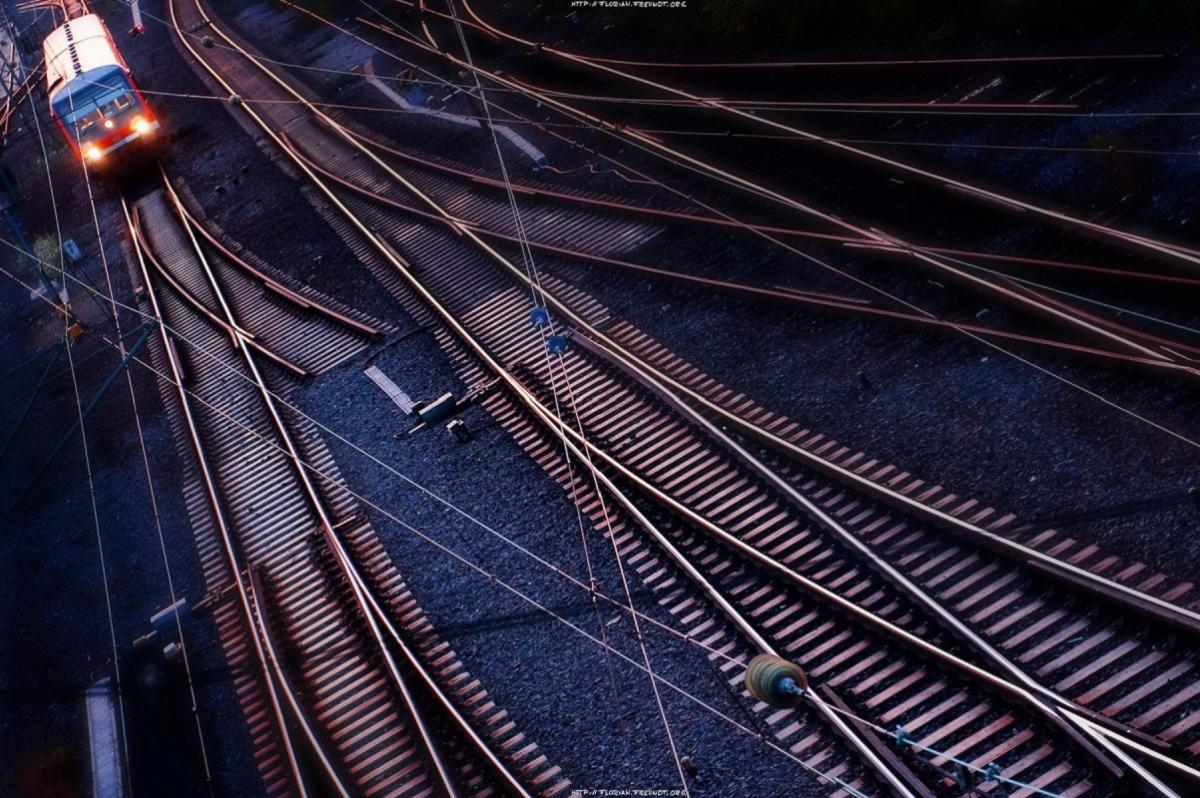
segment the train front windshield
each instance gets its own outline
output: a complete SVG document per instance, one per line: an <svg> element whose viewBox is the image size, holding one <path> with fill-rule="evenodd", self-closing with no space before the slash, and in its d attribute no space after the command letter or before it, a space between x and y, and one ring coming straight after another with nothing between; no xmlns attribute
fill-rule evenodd
<svg viewBox="0 0 1200 798"><path fill-rule="evenodd" d="M62 120L68 131L76 132L81 142L108 134L112 128L123 125L126 116L136 109L137 102L126 77L120 70L115 69L94 78L86 74L69 83L53 100L52 107L55 116Z"/></svg>

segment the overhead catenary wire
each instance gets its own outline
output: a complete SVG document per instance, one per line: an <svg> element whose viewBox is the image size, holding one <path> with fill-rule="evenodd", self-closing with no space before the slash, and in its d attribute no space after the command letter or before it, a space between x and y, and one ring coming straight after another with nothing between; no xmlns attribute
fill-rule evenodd
<svg viewBox="0 0 1200 798"><path fill-rule="evenodd" d="M687 778L654 673L649 652L642 632L621 554L617 545L612 520L588 450L585 446L584 453L588 460L588 472L592 475L593 487L599 502L621 585L628 604L634 633L643 661L650 676L650 684L669 750L676 768L684 796L691 795ZM487 120L487 126L507 192L527 271L532 277L530 285L534 293L534 313L539 309L545 310L544 292L533 255L528 242L521 214L509 176L497 133L491 121L491 112L478 72L471 70L477 92ZM550 340L543 325L538 325L548 375L550 379L564 455L570 469L569 476L574 483L574 475L566 433L561 427L564 422L549 347ZM585 435L583 424L576 407L569 372L565 365L565 353L559 352L557 356L580 434ZM459 40L466 58L471 62L471 54L461 27L457 26ZM575 502L581 533L586 541L578 498ZM447 0L451 13L456 17L453 0ZM588 556L589 582L594 581Z"/></svg>
<svg viewBox="0 0 1200 798"><path fill-rule="evenodd" d="M331 432L332 432L332 431L331 430ZM335 434L336 434L336 433L335 432Z"/></svg>
<svg viewBox="0 0 1200 798"><path fill-rule="evenodd" d="M87 436L84 410L75 367L70 328L73 322L68 299L64 293L62 309L64 319L63 336L71 378L92 519L94 530L107 619L122 750L122 761L128 794L133 797L131 753L128 738L124 690L121 674L121 660L118 649L113 608L93 471ZM61 221L40 115L31 92L27 96L30 105L44 166L57 243L60 274L66 274ZM65 293L67 284L64 278L62 285ZM19 61L20 51L13 51Z"/></svg>
<svg viewBox="0 0 1200 798"><path fill-rule="evenodd" d="M952 328L984 345L1100 402L1123 414L1148 425L1196 448L1200 448L1200 443L1147 418L1132 410L1050 369L951 324ZM622 136L619 131L597 124L587 116L567 106L555 104L559 111L585 123L595 131L617 139L651 155L681 168L741 189L748 188L723 172L714 172L697 163L675 157L674 150L662 150L638 139ZM903 304L915 312L934 318L933 314L914 303L902 299L862 279L852 275L781 241L777 237L762 231L748 228L754 233L824 268L835 272L873 291ZM659 182L662 187L709 211L735 221L731 216L687 193ZM406 38L410 42L441 57L456 60L451 56L421 42ZM622 162L617 165L641 177L648 176ZM928 251L910 246L906 247L930 255ZM397 37L394 31L378 28ZM613 160L607 156L596 153L607 161ZM758 189L750 188L751 193L759 193Z"/></svg>
<svg viewBox="0 0 1200 798"><path fill-rule="evenodd" d="M335 484L346 493L442 553L510 593L640 671L743 733L761 739L758 732L740 723L694 694L646 668L642 663L571 622L557 612L502 578L497 574L445 545L347 484L339 474L325 470L287 451L283 446L185 385L179 383L139 357L134 357L134 362L154 375L158 380L186 393L194 400L248 434L259 438L285 456L296 461L299 466ZM542 563L553 572L571 582L582 591L589 591L590 587L561 569L545 561L525 547L475 518L469 512L450 503L442 497L431 494L439 501L493 534L508 545ZM770 740L764 740L765 744L817 778L848 791L859 798L866 798L862 793L836 776L826 774ZM226 363L220 358L208 352L168 326L167 331L221 365ZM708 654L727 655L688 637L685 632L671 631L674 635L690 644L704 649ZM623 602L598 592L599 597L619 608L627 607ZM672 628L641 614L641 619L667 631ZM0 272L22 285L26 284L1 266ZM381 461L376 461L408 482L407 477Z"/></svg>

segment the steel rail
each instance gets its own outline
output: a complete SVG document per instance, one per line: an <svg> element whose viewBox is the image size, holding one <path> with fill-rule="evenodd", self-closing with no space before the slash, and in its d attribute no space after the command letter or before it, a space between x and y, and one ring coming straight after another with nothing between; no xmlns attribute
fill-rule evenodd
<svg viewBox="0 0 1200 798"><path fill-rule="evenodd" d="M1027 201L997 192L920 167L847 144L827 139L815 133L726 105L718 101L706 100L677 87L635 75L552 46L542 46L502 30L488 23L474 11L470 0L464 0L464 6L472 18L492 35L549 53L571 62L614 75L692 101L698 105L735 115L752 123L778 129L811 141L822 143L857 157L866 159L999 203L1016 207L1066 224L1083 228L1106 237L1110 237L1188 262L1194 266L1200 265L1200 253L1193 249L1099 224Z"/></svg>
<svg viewBox="0 0 1200 798"><path fill-rule="evenodd" d="M335 527L325 514L323 505L318 504L323 532L339 564L344 570L357 601L369 607L363 616L378 639L378 622L382 624L412 667L460 730L512 791L523 798L532 798L521 782L496 755L470 724L406 643L345 549ZM179 40L197 63L220 85L233 96L236 91L192 45L179 23L175 11L175 0L167 3L173 27ZM278 82L273 73L226 35L209 17L200 0L194 0L195 7L208 28L225 40L231 48L241 54ZM243 109L284 153L291 151L286 144L256 111L243 105ZM293 456L291 460L306 488L315 491L289 436L284 437ZM338 206L342 207L333 194L301 163L297 163L301 170ZM389 667L402 681L390 652L385 645L380 647ZM369 240L376 241L376 236L355 220L356 225ZM273 418L279 418L273 402L268 399ZM446 784L451 795L457 794L452 784ZM439 774L448 779L439 761ZM422 725L422 734L429 734Z"/></svg>
<svg viewBox="0 0 1200 798"><path fill-rule="evenodd" d="M317 300L306 297L281 283L256 267L247 262L243 257L233 252L201 223L194 216L183 204L176 206L178 210L201 236L230 263L251 275L263 284L265 288L303 309L312 310L343 325L370 336L377 336L382 333L378 328L368 325L334 309Z"/></svg>
<svg viewBox="0 0 1200 798"><path fill-rule="evenodd" d="M1020 543L1008 539L875 483L863 476L826 460L791 442L777 436L713 402L705 396L639 360L642 366L654 373L659 381L672 386L674 392L768 446L815 467L845 483L867 491L889 503L920 516L944 529L956 532L995 551L1068 577L1078 586L1086 585L1093 594L1111 601L1119 601L1162 622L1169 623L1192 634L1200 635L1200 613L1185 608L1052 557ZM547 299L564 315L611 351L624 351L621 345L586 322L552 294ZM522 271L508 264L510 271L520 279L525 279ZM435 50L437 55L455 60L466 68L466 63ZM502 83L505 77L484 72ZM895 246L891 241L883 240L884 245Z"/></svg>
<svg viewBox="0 0 1200 798"><path fill-rule="evenodd" d="M284 715L272 674L257 628L247 586L243 580L241 563L227 520L215 479L210 469L198 426L185 390L183 373L152 284L143 254L142 241L135 231L135 223L123 195L120 202L134 245L134 249L152 313L157 325L171 373L171 381L180 403L185 426L196 457L198 470L212 517L219 536L229 572L260 670L260 678L265 689L293 784L301 798L306 798L308 791L296 754L289 727Z"/></svg>
<svg viewBox="0 0 1200 798"><path fill-rule="evenodd" d="M252 356L243 348L244 360L279 440L283 444L310 507L318 518L324 538L349 585L359 611L365 621L393 682L397 688L427 750L427 755L448 795L457 797L459 792L425 720L376 623L375 614L364 598L365 585L358 576L357 571L349 567L350 557L343 545L321 497L307 471L300 465L301 455ZM183 226L229 324L234 329L241 329L223 294L191 226L181 211L182 203L163 171L163 180L173 204L183 221Z"/></svg>
<svg viewBox="0 0 1200 798"><path fill-rule="evenodd" d="M750 191L855 233L862 238L895 245L895 240L875 228L865 228L765 187L668 146L658 139L634 129L614 124L550 96L542 89L506 75L480 68L436 46L423 45L382 26L374 26L385 33L425 48L429 52L450 61L461 68L475 71L502 85L528 94L536 99L565 113L585 118L593 124L618 136L626 136L687 163L703 172L715 175ZM900 250L911 257L961 281L1020 305L1059 323L1108 340L1138 354L1170 362L1172 357L1116 334L1077 316L947 263L921 249L901 246ZM751 114L746 114L750 119L761 119Z"/></svg>
<svg viewBox="0 0 1200 798"><path fill-rule="evenodd" d="M933 658L938 659L1004 692L1049 717L1051 723L1066 724L1064 720L1026 690L965 661L884 620L772 559L691 511L644 480L572 429L566 428L566 432L577 444L585 447L652 498L766 569L786 578L806 592L830 603L847 613ZM385 243L377 248L399 270L424 300L432 306L455 331L543 423L557 429L559 425L552 421L553 415L520 381L503 367L412 274L409 266ZM1107 759L1075 729L1066 732L1078 745L1096 756L1110 773L1118 774L1121 769ZM475 236L470 227L462 226L461 233L473 238L485 249L520 276L522 272ZM305 159L292 151L292 158L306 167ZM458 221L446 213L446 223L454 224ZM410 188L432 204L415 186ZM547 300L553 304L558 302L547 292ZM1144 775L1152 784L1156 781L1151 774ZM336 195L329 191L327 197L334 199ZM1161 793L1167 796L1174 795L1170 791ZM1108 748L1106 741L1099 747ZM370 232L363 225L360 230Z"/></svg>
<svg viewBox="0 0 1200 798"><path fill-rule="evenodd" d="M662 502L767 568L783 575L802 588L890 635L1007 693L1041 714L1051 723L1056 725L1112 775L1121 776L1127 767L1164 795L1173 795L1162 783L1093 731L1081 732L1054 709L1037 698L1026 689L971 664L894 625L778 563L681 505L674 499L647 485L648 490ZM317 179L315 174L256 114L256 119L276 142L287 149L293 160L314 182L326 196L401 274L425 301L429 302L458 335L464 339L489 367L531 408L541 404L519 380L500 365L486 349L431 293L412 273L407 263L346 207L334 192ZM332 119L326 118L326 124L441 215L450 224L515 273L520 274L520 270L408 181L360 144ZM272 71L248 53L238 48L257 67L318 117L325 115ZM568 428L568 434L636 484L641 480L604 451ZM232 45L234 41L221 34Z"/></svg>
<svg viewBox="0 0 1200 798"><path fill-rule="evenodd" d="M144 235L137 208L135 206L132 217L132 225L133 235L144 252L146 259L150 262L163 278L186 303L230 336L234 348L239 349L245 346L253 348L280 366L299 377L307 377L311 374L305 369L285 357L274 352L259 341L252 333L221 319L175 277L154 253Z"/></svg>
<svg viewBox="0 0 1200 798"><path fill-rule="evenodd" d="M1200 354L1200 347L1171 339L1164 338L1148 331L1133 328L1095 314L1078 305L1055 298L1017 278L1006 275L1004 280L1005 288L1017 296L1023 296L1049 307L1058 308L1080 320L1125 336L1131 340L1139 340L1142 344L1156 347L1171 354L1171 348ZM900 252L918 249L897 237L881 233L887 238L893 239ZM958 265L981 271L991 271L960 259L946 256L946 259ZM1185 371L1193 368L1194 358L1182 357ZM1116 310L1121 316L1121 308L1113 307L1109 310ZM1200 372L1193 371L1191 377L1200 376ZM1076 297L1086 301L1088 297Z"/></svg>
<svg viewBox="0 0 1200 798"><path fill-rule="evenodd" d="M322 192L325 196L376 249L473 349L539 419L553 431L558 425L553 422L549 413L540 403L516 378L493 359L491 355L413 275L408 264L360 220L317 176L280 133L275 131L250 108L246 111ZM849 725L817 697L814 704L836 729L851 742L871 765L883 769L878 771L885 781L894 786L903 798L920 798L920 791L914 793L902 777L893 773ZM227 36L207 17L200 2L195 4L208 22L208 27L312 111L319 114L316 108L264 65ZM711 596L721 596L656 528L653 535L668 546L674 560L686 566L685 570L703 580ZM607 476L597 469L596 476L614 491L614 496L641 521L649 522L625 496L616 490ZM742 619L739 627L754 643L765 651L774 651L757 632ZM197 60L230 92L234 90L189 46ZM732 620L741 617L722 596L717 604ZM572 443L572 450L582 455ZM424 199L432 205L432 201L418 193ZM334 130L341 129L333 122Z"/></svg>
<svg viewBox="0 0 1200 798"><path fill-rule="evenodd" d="M268 595L263 585L259 567L252 566L249 571L252 605L256 611L255 615L264 649L282 687L284 696L294 716L303 720L300 725L311 750L316 754L322 766L329 777L336 792L343 798L351 798L351 795L338 775L333 764L311 728L295 695L295 690L288 679L277 651L278 647L271 626L267 617L267 609L261 597Z"/></svg>

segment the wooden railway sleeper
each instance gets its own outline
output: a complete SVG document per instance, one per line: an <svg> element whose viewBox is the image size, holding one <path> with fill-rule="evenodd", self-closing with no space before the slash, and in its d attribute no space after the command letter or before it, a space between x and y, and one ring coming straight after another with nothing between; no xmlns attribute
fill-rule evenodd
<svg viewBox="0 0 1200 798"><path fill-rule="evenodd" d="M986 674L988 681L1006 690L1044 717L1118 779L1126 779L1130 770L1163 795L1174 795L1173 791L1091 728L1075 722L1062 711L1066 708L1086 717L1096 715L1095 723L1103 717L1058 695L1028 675L950 613L935 599L869 549L866 545L796 490L793 486L756 458L696 411L631 362L582 336L576 338L581 347L608 362L689 420L721 445L745 466L773 485L811 517L864 559L902 592L936 617L943 626L1008 675L1012 682L995 676L945 651L921 641L922 647L958 669L977 677ZM737 548L788 576L795 582L817 587L802 576L702 518L628 471L629 476L672 508L715 532L727 542L737 542ZM901 639L918 640L882 619L876 619L878 625ZM615 460L600 450L597 454L616 464ZM871 613L859 610L860 614L874 617Z"/></svg>
<svg viewBox="0 0 1200 798"><path fill-rule="evenodd" d="M448 795L457 796L460 790L442 760L441 746L436 742L380 629L382 625L413 668L442 704L443 708L494 771L514 794L530 797L523 785L494 754L444 693L397 631L344 545L302 458L289 430L249 351L242 347L244 359L289 460L303 488L309 505L319 520L324 539L348 582L362 617L369 629L394 685L403 697L411 718L427 749L431 763ZM221 305L231 328L239 330L233 310L223 298L220 286L208 265L190 224L185 219L183 225L213 290ZM178 206L182 204L169 184L164 173L164 183L173 202Z"/></svg>
<svg viewBox="0 0 1200 798"><path fill-rule="evenodd" d="M195 454L199 473L233 586L236 591L246 634L249 636L258 666L258 678L267 697L275 727L286 759L289 779L302 797L307 795L306 781L301 771L290 729L282 708L275 682L258 630L247 584L242 576L243 568L228 525L214 475L209 466L195 417L170 342L170 335L151 282L141 239L137 236L134 219L122 195L121 203L127 224L135 243L134 250L150 305L158 324L177 396L180 402L184 423Z"/></svg>
<svg viewBox="0 0 1200 798"><path fill-rule="evenodd" d="M486 350L428 291L414 276L410 265L374 231L345 206L332 190L319 179L311 168L251 109L245 109L274 140L321 191L324 195L347 219L417 291L476 352L491 369L497 373L532 410L547 413L527 390L496 362ZM256 60L252 59L259 68L298 100L307 105L314 114L321 116L320 112L271 71ZM501 257L469 230L460 227L460 232L470 237L488 252ZM230 90L229 85L188 45L193 53L217 80ZM435 208L439 207L405 180L392 173L401 182ZM233 46L232 40L226 39Z"/></svg>

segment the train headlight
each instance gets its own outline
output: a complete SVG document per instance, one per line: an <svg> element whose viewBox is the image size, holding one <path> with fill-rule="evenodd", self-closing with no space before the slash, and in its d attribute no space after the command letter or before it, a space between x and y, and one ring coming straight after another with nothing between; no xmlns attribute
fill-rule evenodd
<svg viewBox="0 0 1200 798"><path fill-rule="evenodd" d="M103 155L102 151L97 147L93 145L90 145L84 148L84 156L87 161L95 163L102 159Z"/></svg>
<svg viewBox="0 0 1200 798"><path fill-rule="evenodd" d="M137 116L132 121L131 126L134 132L139 135L145 135L151 131L151 124L144 116Z"/></svg>
<svg viewBox="0 0 1200 798"><path fill-rule="evenodd" d="M103 125L105 129L112 129L114 125L114 121L110 118L104 120Z"/></svg>

